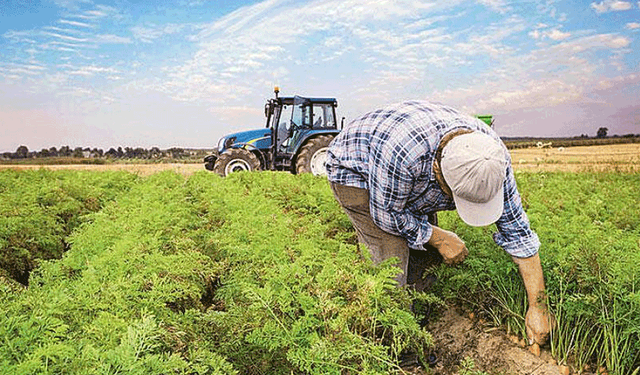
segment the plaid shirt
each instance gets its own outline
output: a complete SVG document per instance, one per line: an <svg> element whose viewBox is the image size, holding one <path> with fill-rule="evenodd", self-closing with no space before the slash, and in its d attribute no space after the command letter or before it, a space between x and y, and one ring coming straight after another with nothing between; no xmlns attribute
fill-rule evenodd
<svg viewBox="0 0 640 375"><path fill-rule="evenodd" d="M419 101L407 101L368 113L350 123L333 141L328 150L326 166L329 180L339 184L368 189L370 197L370 211L373 221L383 230L406 238L410 248L421 250L431 236L432 228L427 218L428 213L456 209L453 199L444 193L437 182L432 168L437 148L442 137L452 130L463 128L480 131L500 140L496 133L482 121L441 104ZM507 176L504 185L504 211L496 224L498 231L493 237L495 242L514 257L529 257L537 254L540 244L537 234L531 230L517 189L509 153L503 143L508 162Z"/></svg>

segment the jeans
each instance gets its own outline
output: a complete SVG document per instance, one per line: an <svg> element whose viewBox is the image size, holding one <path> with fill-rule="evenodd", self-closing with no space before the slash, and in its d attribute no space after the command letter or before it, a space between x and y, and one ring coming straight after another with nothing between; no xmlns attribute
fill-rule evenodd
<svg viewBox="0 0 640 375"><path fill-rule="evenodd" d="M410 249L403 237L386 232L377 226L372 220L369 209L369 190L338 184L331 182L331 187L335 197L349 218L355 228L358 237L358 241L366 246L372 258L373 263L377 264L395 256L398 260L397 266L401 272L397 275L396 280L401 287L409 284L413 284L422 280L422 274L424 270L440 263L442 258L435 248L425 244L424 251ZM431 223L436 224L436 217L434 213L430 218Z"/></svg>

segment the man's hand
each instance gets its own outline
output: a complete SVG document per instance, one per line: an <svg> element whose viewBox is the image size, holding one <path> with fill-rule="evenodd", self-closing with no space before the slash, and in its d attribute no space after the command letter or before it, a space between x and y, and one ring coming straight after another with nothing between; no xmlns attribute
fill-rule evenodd
<svg viewBox="0 0 640 375"><path fill-rule="evenodd" d="M545 307L531 306L528 310L526 315L525 322L526 332L528 339L528 344L531 345L535 344L542 345L547 341L553 320Z"/></svg>
<svg viewBox="0 0 640 375"><path fill-rule="evenodd" d="M447 231L435 226L432 226L432 234L428 244L436 248L442 256L445 263L449 265L454 265L463 262L468 255L468 251L463 241L453 232Z"/></svg>
<svg viewBox="0 0 640 375"><path fill-rule="evenodd" d="M545 290L543 274L539 256L537 253L536 255L529 258L513 258L514 262L519 266L519 270L523 280L527 294L529 305L525 320L526 331L529 345L543 345L547 339L554 323L553 317L549 314L545 299Z"/></svg>

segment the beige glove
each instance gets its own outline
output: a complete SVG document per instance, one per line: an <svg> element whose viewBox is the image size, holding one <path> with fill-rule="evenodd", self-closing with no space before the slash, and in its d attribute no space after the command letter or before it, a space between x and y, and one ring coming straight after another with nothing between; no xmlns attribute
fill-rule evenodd
<svg viewBox="0 0 640 375"><path fill-rule="evenodd" d="M453 232L447 231L435 226L432 226L433 229L431 237L428 242L428 244L436 248L442 256L445 263L449 265L454 265L463 262L468 255L468 251L463 241Z"/></svg>

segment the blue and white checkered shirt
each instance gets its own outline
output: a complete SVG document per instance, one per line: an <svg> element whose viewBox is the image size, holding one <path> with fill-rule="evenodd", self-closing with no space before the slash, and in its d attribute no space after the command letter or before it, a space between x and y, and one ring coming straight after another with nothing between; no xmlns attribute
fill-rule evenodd
<svg viewBox="0 0 640 375"><path fill-rule="evenodd" d="M368 113L352 121L333 141L328 150L326 164L329 181L348 186L368 189L370 197L370 210L373 221L383 230L406 238L410 248L421 250L431 236L432 228L427 218L428 213L446 210L455 210L453 199L443 192L437 181L432 167L440 140L447 133L456 129L464 128L485 133L500 141L496 133L478 118L463 114L452 108L441 104L422 101L407 101ZM536 254L540 246L538 236L531 229L517 189L509 153L502 142L508 162L507 175L504 185L504 211L496 224L498 232L494 234L494 241L513 257L529 257Z"/></svg>

